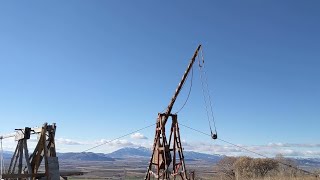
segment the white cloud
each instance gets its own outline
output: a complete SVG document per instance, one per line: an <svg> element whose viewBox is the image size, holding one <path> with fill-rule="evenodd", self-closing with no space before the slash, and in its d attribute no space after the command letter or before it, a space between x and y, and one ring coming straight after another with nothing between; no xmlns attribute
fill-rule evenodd
<svg viewBox="0 0 320 180"><path fill-rule="evenodd" d="M96 146L98 147L91 150L89 151L94 152L109 153L122 148L129 147L144 147L149 148L151 147L149 142L147 141L130 141L126 139L116 140L101 139L101 140L93 142L95 143L87 146L88 148Z"/></svg>
<svg viewBox="0 0 320 180"><path fill-rule="evenodd" d="M244 156L261 157L257 154L261 154L268 157L273 157L278 154L282 154L283 156L294 157L315 157L320 155L320 149L317 144L300 144L278 143L270 143L266 145L237 145L243 148L241 148L231 145L215 144L208 142L187 142L183 139L182 144L185 150L200 152L212 154L216 154L232 156Z"/></svg>
<svg viewBox="0 0 320 180"><path fill-rule="evenodd" d="M312 148L316 148L320 147L320 144L304 143L269 143L268 146L273 147L299 147Z"/></svg>
<svg viewBox="0 0 320 180"><path fill-rule="evenodd" d="M284 147L284 144L282 143L269 143L268 146L273 147Z"/></svg>
<svg viewBox="0 0 320 180"><path fill-rule="evenodd" d="M73 140L62 138L57 138L56 140L56 144L57 143L65 145L81 145L85 144L85 143Z"/></svg>
<svg viewBox="0 0 320 180"><path fill-rule="evenodd" d="M101 139L99 143L96 144L106 144L106 146L111 146L120 148L125 147L131 147L136 145L134 143L124 139L122 140L115 140L111 141L106 139Z"/></svg>
<svg viewBox="0 0 320 180"><path fill-rule="evenodd" d="M142 134L138 132L133 134L130 136L132 139L149 139L147 137Z"/></svg>
<svg viewBox="0 0 320 180"><path fill-rule="evenodd" d="M258 157L260 156L249 151L251 151L264 155L268 157L273 157L279 154L289 157L316 157L320 156L320 144L304 143L280 143L282 142L274 143L270 143L263 145L237 145L244 148L241 148L226 144L218 144L218 141L210 142L200 142L202 141L194 142L190 141L182 140L182 145L185 150L190 151L201 152L211 154L216 154L232 156L247 156ZM96 146L98 147L93 149L89 151L96 152L100 152L107 153L112 152L118 149L126 147L141 147L152 148L153 142L149 140L140 141L140 139L147 139L142 133L136 133L132 135L130 139L125 139L115 140L111 141L107 139L95 140L78 141L70 139L64 138L56 138L56 144L59 151L64 152L77 152L82 151ZM17 143L12 137L7 139L3 139L3 147L5 151L13 151L16 147ZM37 142L36 137L32 137L28 142L28 146L30 151L34 148ZM244 149L246 149L250 150L248 151Z"/></svg>
<svg viewBox="0 0 320 180"><path fill-rule="evenodd" d="M17 145L17 143L14 139L14 137L10 137L12 138L3 139L2 141L3 145L3 150L6 151L14 151Z"/></svg>

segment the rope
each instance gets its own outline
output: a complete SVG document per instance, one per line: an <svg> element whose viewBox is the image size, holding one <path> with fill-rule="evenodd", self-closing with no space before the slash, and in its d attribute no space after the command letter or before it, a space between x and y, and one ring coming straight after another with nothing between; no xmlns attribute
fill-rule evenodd
<svg viewBox="0 0 320 180"><path fill-rule="evenodd" d="M153 123L153 124L147 126L131 132L118 137L111 140L97 145L85 150L80 153L83 153L88 152L88 151L99 147L112 142L118 140L122 138L130 135L140 131L146 129L155 125L157 123Z"/></svg>
<svg viewBox="0 0 320 180"><path fill-rule="evenodd" d="M213 108L211 100L211 98L209 90L207 75L205 69L204 59L203 55L203 51L201 48L201 60L199 55L198 57L199 63L199 65L200 77L201 81L203 96L205 105L206 115L207 113L207 118L209 125L211 133L211 137L214 139L217 139L217 132L215 120L213 112ZM212 133L212 130L210 118L210 114L212 115L211 116L214 127L215 134ZM209 105L210 107L210 113L209 112ZM202 63L201 65L201 61L202 59ZM203 77L204 76L206 77Z"/></svg>
<svg viewBox="0 0 320 180"><path fill-rule="evenodd" d="M214 125L215 131L217 134L215 119L213 113L213 108L212 104L211 97L209 90L208 81L207 76L208 78L205 68L203 53L203 51L201 48L201 55L203 63L203 68L201 68L205 71L203 71L205 76L205 81L207 89L207 93L209 97L209 101L211 112L212 118Z"/></svg>
<svg viewBox="0 0 320 180"><path fill-rule="evenodd" d="M257 155L265 158L269 158L269 157L260 153L253 151L249 149L235 144L227 141L220 138L216 138L219 140L222 142L223 142L236 147L240 149L244 150ZM308 174L313 175L318 178L319 176L318 174L310 172L305 170L291 165L277 160L276 159L274 160L280 164L284 165L291 168ZM184 125L180 123L178 124L189 129L205 135L211 137L211 135L204 132L190 127L186 125Z"/></svg>
<svg viewBox="0 0 320 180"><path fill-rule="evenodd" d="M193 82L193 68L192 66L191 77L190 82L190 86L188 94L186 99L183 105L182 106L175 114L177 114L184 108L187 103L189 99L189 97L191 93L192 86ZM184 86L183 84L183 86L182 89Z"/></svg>

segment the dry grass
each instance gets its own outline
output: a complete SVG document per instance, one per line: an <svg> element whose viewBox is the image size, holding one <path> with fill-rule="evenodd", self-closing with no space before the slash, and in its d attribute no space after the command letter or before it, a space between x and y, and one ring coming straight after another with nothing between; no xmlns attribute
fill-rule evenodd
<svg viewBox="0 0 320 180"><path fill-rule="evenodd" d="M242 179L238 179L241 180L319 180L319 178L315 177L306 176L296 177L291 177L275 176L277 177L272 177L258 178Z"/></svg>

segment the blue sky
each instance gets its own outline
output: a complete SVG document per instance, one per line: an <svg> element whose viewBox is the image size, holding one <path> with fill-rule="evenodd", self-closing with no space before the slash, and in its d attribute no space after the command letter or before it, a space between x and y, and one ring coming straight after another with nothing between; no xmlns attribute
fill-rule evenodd
<svg viewBox="0 0 320 180"><path fill-rule="evenodd" d="M13 129L28 126L38 126L45 122L56 122L58 127L57 137L61 140L60 150L65 151L81 151L93 145L87 142L102 142L107 139L112 139L155 122L157 114L166 107L197 45L202 43L219 137L232 142L250 147L275 145L284 149L301 152L311 151L319 156L320 152L318 144L320 120L320 61L320 22L320 3L316 1L234 1L170 2L126 1L57 1L53 2L33 1L16 2L12 1L0 2L0 118L0 134L11 133ZM179 122L189 126L210 133L204 110L198 68L194 69L194 82L192 92L187 105L179 114ZM223 145L200 134L181 127L181 132L186 146L200 142L209 147ZM154 127L139 132L148 139L124 138L121 142L148 145L153 139ZM182 91L174 109L179 109L185 100L188 89ZM99 152L109 151L107 145L95 150Z"/></svg>

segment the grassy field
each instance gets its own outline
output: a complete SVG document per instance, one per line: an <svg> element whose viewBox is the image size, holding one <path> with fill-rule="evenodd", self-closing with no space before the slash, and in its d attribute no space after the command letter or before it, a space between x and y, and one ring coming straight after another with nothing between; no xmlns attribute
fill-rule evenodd
<svg viewBox="0 0 320 180"><path fill-rule="evenodd" d="M245 179L248 180L319 180L319 178L306 176L307 177L269 177L257 179L256 178L252 179ZM244 179L238 179L241 180L246 180Z"/></svg>
<svg viewBox="0 0 320 180"><path fill-rule="evenodd" d="M130 159L131 160L119 160L111 162L87 161L88 162L81 161L77 161L71 162L73 161L60 162L60 170L71 171L79 171L84 172L84 175L78 176L69 177L69 179L75 180L92 179L90 180L99 179L119 179L138 180L144 179L147 168L148 159L144 160ZM194 161L187 164L187 171L195 171L197 176L198 175L202 174L200 179L212 179L212 165L205 162L199 161Z"/></svg>
<svg viewBox="0 0 320 180"><path fill-rule="evenodd" d="M77 161L73 162L60 162L60 170L75 171L79 171L84 172L84 175L78 176L68 177L68 179L73 180L99 180L103 179L116 180L126 179L127 180L140 180L144 179L146 171L146 166L147 162L140 160L129 160L117 161L119 160L112 162L92 162L94 161L86 162ZM188 162L187 169L189 171L195 171L195 180L231 180L229 179L225 179L220 175L214 171L213 164L209 164L204 162L198 161L193 161L192 163ZM293 177L282 177L278 176L276 177L257 178L237 179L240 180L319 180L319 178L307 176Z"/></svg>

